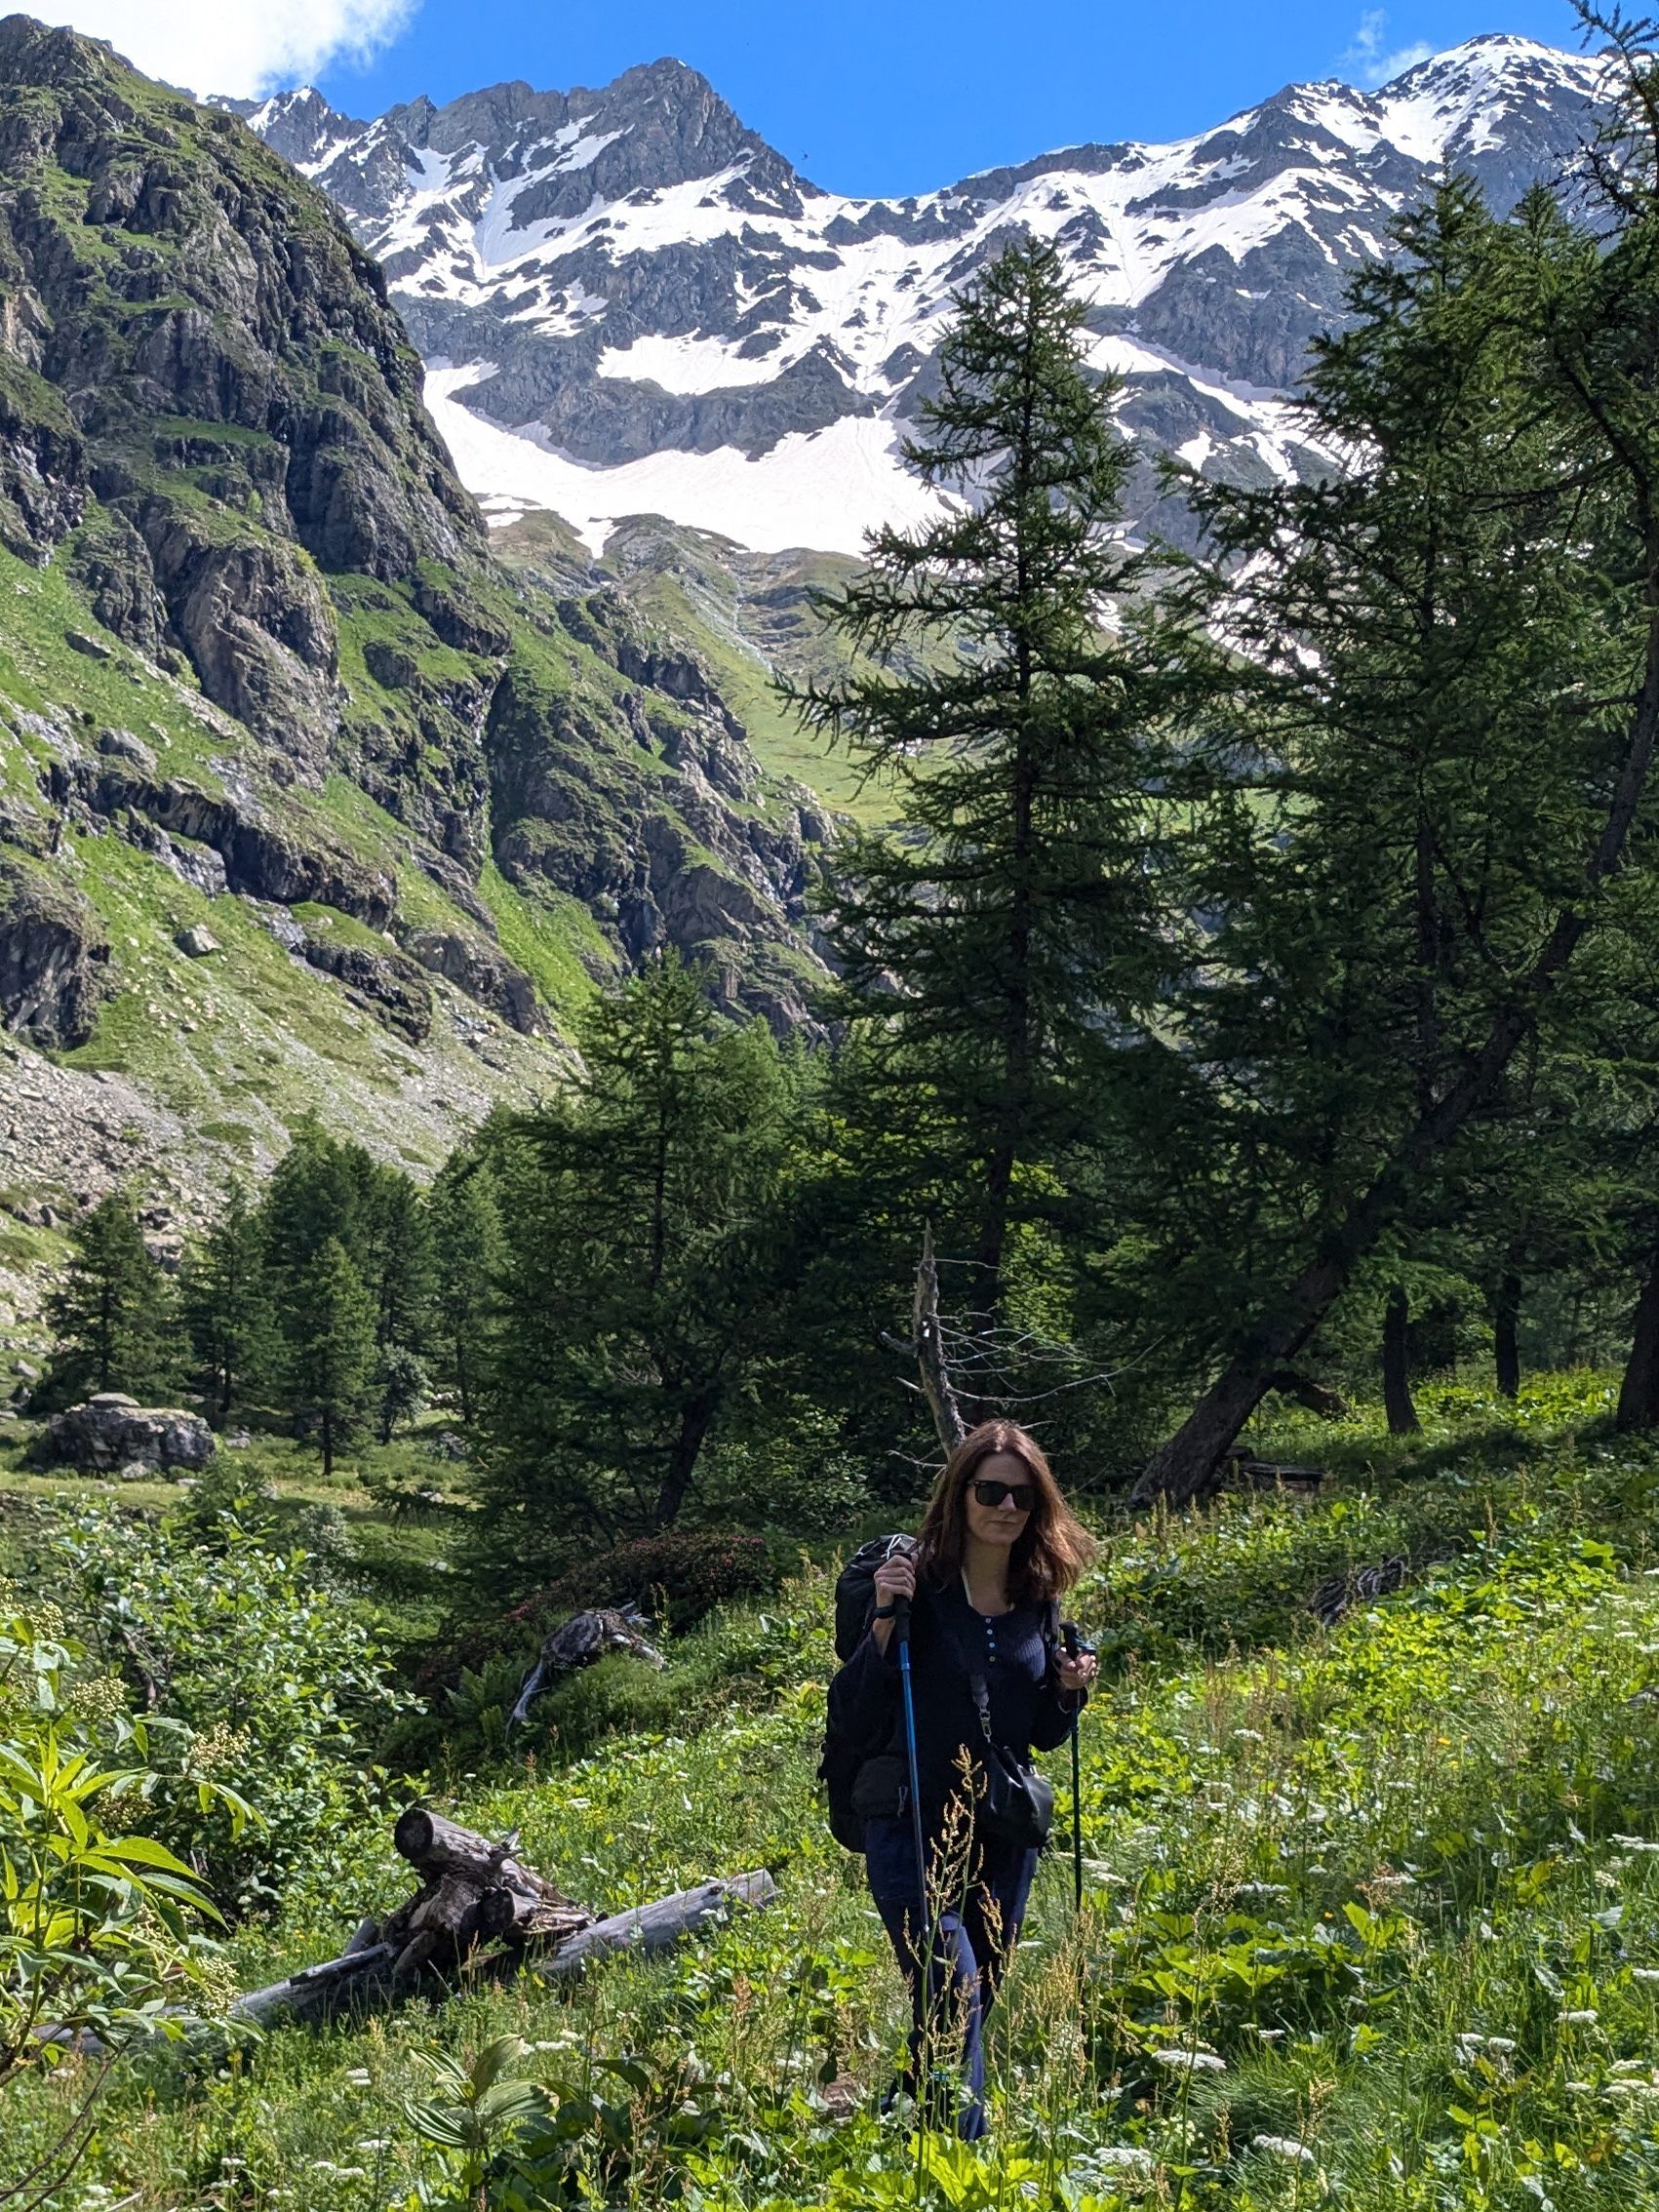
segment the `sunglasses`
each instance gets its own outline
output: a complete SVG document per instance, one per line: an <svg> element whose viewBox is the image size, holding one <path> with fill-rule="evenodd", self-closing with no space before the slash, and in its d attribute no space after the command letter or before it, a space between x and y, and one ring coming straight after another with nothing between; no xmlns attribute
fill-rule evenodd
<svg viewBox="0 0 1659 2212"><path fill-rule="evenodd" d="M1029 1513L1034 1507L1037 1497L1036 1485L1029 1483L1013 1483L988 1479L974 1481L970 1485L978 1504L989 1509L998 1508L1006 1499L1010 1501L1019 1513Z"/></svg>

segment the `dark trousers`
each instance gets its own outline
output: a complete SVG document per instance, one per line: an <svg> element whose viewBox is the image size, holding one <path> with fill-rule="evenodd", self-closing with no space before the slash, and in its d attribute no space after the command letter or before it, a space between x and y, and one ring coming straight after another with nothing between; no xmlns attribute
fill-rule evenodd
<svg viewBox="0 0 1659 2212"><path fill-rule="evenodd" d="M938 2066L937 2051L953 2049L959 2036L968 2101L957 2119L957 2131L964 2140L979 2140L989 2131L984 2109L984 2028L1003 1974L1012 1957L1035 1872L1037 1853L1032 1849L984 1865L963 1894L949 1900L931 1927L920 1894L912 1830L908 1821L879 1820L866 1823L865 1855L873 1897L911 1991L914 2020L909 2040L910 2068L903 2085L916 2093L919 2068Z"/></svg>

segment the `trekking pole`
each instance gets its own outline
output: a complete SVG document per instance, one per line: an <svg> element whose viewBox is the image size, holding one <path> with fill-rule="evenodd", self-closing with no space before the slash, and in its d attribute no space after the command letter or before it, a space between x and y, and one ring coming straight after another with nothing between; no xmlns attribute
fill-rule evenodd
<svg viewBox="0 0 1659 2212"><path fill-rule="evenodd" d="M1084 1880L1081 1819L1081 1796L1079 1732L1082 1707L1081 1702L1074 1716L1070 1739L1073 1826L1074 1894L1075 1911L1081 1916ZM1080 1654L1079 1631L1076 1622L1062 1623L1063 1645L1067 1656L1074 1659Z"/></svg>
<svg viewBox="0 0 1659 2212"><path fill-rule="evenodd" d="M926 1855L920 1799L919 1767L909 1648L910 1601L901 1597L893 1600L893 1636L897 1644L906 1743L911 1812L922 1914L928 1915Z"/></svg>

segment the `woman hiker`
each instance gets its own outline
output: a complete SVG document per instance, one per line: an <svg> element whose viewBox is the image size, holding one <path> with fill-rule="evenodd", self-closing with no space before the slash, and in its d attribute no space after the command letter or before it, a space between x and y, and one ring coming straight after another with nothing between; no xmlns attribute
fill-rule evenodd
<svg viewBox="0 0 1659 2212"><path fill-rule="evenodd" d="M853 1801L865 1800L864 1850L873 1896L912 1993L914 2019L905 2087L915 2094L918 2074L936 2072L931 2052L959 2035L969 2100L956 2122L960 2137L975 2141L985 2135L983 2030L999 1982L1017 1941L1038 1856L1031 1831L1047 1824L1021 1790L1032 1750L1052 1750L1065 1741L1098 1668L1092 1653L1068 1656L1058 1643L1059 1601L1093 1557L1093 1542L1070 1513L1037 1442L1012 1422L995 1419L976 1427L949 1456L912 1549L893 1552L877 1570L867 1633L829 1689L835 1723L879 1751L860 1772ZM910 1655L928 1890L919 1875L910 1806L893 1610L896 1601L910 1603Z"/></svg>

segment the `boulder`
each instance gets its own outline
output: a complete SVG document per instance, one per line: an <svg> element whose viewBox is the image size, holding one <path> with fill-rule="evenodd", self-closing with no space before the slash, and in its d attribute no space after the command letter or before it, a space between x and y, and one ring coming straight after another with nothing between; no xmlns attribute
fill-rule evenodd
<svg viewBox="0 0 1659 2212"><path fill-rule="evenodd" d="M150 1470L159 1467L204 1468L217 1446L213 1434L201 1416L180 1408L144 1408L125 1393L105 1392L53 1416L48 1424L52 1452L59 1462L99 1472L120 1470L124 1476L136 1462Z"/></svg>

